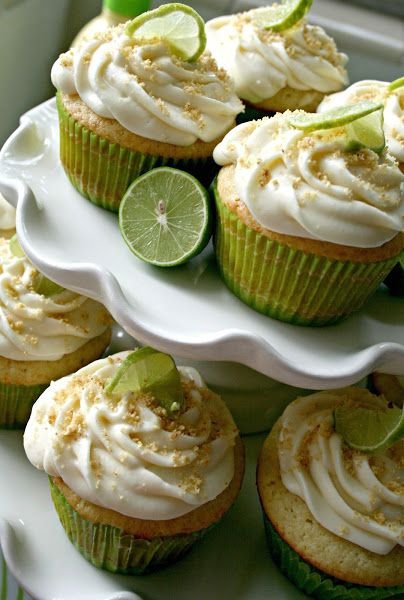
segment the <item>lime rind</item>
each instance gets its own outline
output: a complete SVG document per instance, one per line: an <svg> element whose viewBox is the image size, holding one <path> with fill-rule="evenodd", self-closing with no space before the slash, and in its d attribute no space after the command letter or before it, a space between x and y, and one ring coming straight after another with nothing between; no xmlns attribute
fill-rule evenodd
<svg viewBox="0 0 404 600"><path fill-rule="evenodd" d="M281 4L275 3L271 6L254 10L253 23L263 29L269 29L275 31L282 31L291 28L305 16L310 9L313 0L282 0Z"/></svg>
<svg viewBox="0 0 404 600"><path fill-rule="evenodd" d="M169 3L140 15L127 24L125 30L128 36L140 40L157 40L165 42L171 53L184 60L191 62L197 60L206 48L205 23L199 14L189 6L179 3Z"/></svg>
<svg viewBox="0 0 404 600"><path fill-rule="evenodd" d="M367 148L379 154L385 149L385 138L383 126L383 110L377 110L363 117L349 123L346 127L347 145L346 147L348 151L357 151L363 148Z"/></svg>
<svg viewBox="0 0 404 600"><path fill-rule="evenodd" d="M143 347L129 354L120 366L112 379L105 385L105 390L108 395L130 392L137 393L141 392L152 394L158 403L171 414L179 411L183 403L183 395L180 374L171 356L149 347Z"/></svg>
<svg viewBox="0 0 404 600"><path fill-rule="evenodd" d="M393 91L399 88L400 87L404 86L404 77L401 77L391 82L387 87L388 91Z"/></svg>
<svg viewBox="0 0 404 600"><path fill-rule="evenodd" d="M303 111L297 111L288 118L288 123L293 127L308 132L344 126L373 112L383 108L383 103L379 103L371 101L364 101L359 103L336 108L322 113L306 113Z"/></svg>
<svg viewBox="0 0 404 600"><path fill-rule="evenodd" d="M121 202L119 212L119 224L122 236L130 249L138 258L149 264L160 267L173 267L183 264L201 252L209 241L212 231L212 212L208 193L198 180L188 173L171 167L159 167L144 174L135 180L128 189ZM161 201L164 206L164 211L159 209Z"/></svg>
<svg viewBox="0 0 404 600"><path fill-rule="evenodd" d="M396 407L389 408L387 404L382 408L379 407L374 409L358 407L353 408L345 405L336 408L334 412L334 420L336 432L341 435L346 444L353 449L367 453L376 453L381 452L394 444L404 437L404 406L402 410Z"/></svg>

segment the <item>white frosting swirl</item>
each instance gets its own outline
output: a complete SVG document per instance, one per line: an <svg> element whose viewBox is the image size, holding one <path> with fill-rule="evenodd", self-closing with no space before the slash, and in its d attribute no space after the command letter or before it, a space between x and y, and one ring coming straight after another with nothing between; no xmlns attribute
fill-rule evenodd
<svg viewBox="0 0 404 600"><path fill-rule="evenodd" d="M15 208L5 200L5 198L0 193L0 230L8 230L15 229Z"/></svg>
<svg viewBox="0 0 404 600"><path fill-rule="evenodd" d="M246 205L257 222L265 228L279 233L361 248L376 247L391 239L403 229L404 215L404 177L393 158L388 155L380 156L370 150L365 150L355 153L345 151L346 140L344 127L307 133L293 128L287 123L292 113L288 111L282 114L243 124L230 131L214 150L214 160L221 165L235 164L235 185L238 196Z"/></svg>
<svg viewBox="0 0 404 600"><path fill-rule="evenodd" d="M216 18L206 23L207 46L220 66L224 68L235 81L236 91L240 97L253 103L258 103L272 97L282 89L288 87L298 90L314 90L325 93L336 91L348 84L348 78L344 66L348 60L346 54L338 53L334 41L319 27L309 25L304 19L290 29L280 32L267 31L254 24L253 17L260 9L241 14Z"/></svg>
<svg viewBox="0 0 404 600"><path fill-rule="evenodd" d="M187 513L218 496L231 482L234 472L234 444L237 431L229 411L221 400L206 389L198 373L193 368L180 368L184 388L185 406L180 415L171 419L163 414L156 403L144 396L128 392L110 397L104 391L105 382L113 376L122 362L130 352L122 352L88 365L74 374L54 382L35 403L24 437L25 451L33 465L53 476L59 476L79 496L95 504L134 518L158 520L172 519Z"/></svg>
<svg viewBox="0 0 404 600"><path fill-rule="evenodd" d="M244 107L235 94L233 84L225 73L219 69L209 54L204 55L194 62L183 61L170 54L164 43L139 44L126 35L124 26L119 26L106 33L85 41L79 46L60 56L52 68L51 79L56 88L67 94L78 94L85 104L99 116L116 120L129 131L152 140L184 146L188 146L199 140L210 142L226 132L232 125L236 116Z"/></svg>
<svg viewBox="0 0 404 600"><path fill-rule="evenodd" d="M105 308L99 303L70 291L66 290L49 297L36 293L34 285L39 273L25 257L17 257L12 254L8 240L0 239L0 356L19 361L55 361L76 350L92 339L102 334L110 324L110 318Z"/></svg>
<svg viewBox="0 0 404 600"><path fill-rule="evenodd" d="M363 80L353 84L343 91L331 95L323 99L316 112L323 112L343 106L353 104L365 100L372 100L378 102L384 102L384 109L383 113L384 121L384 129L387 147L389 151L400 163L404 163L404 86L399 87L391 91L388 88L389 82L374 80Z"/></svg>
<svg viewBox="0 0 404 600"><path fill-rule="evenodd" d="M288 406L282 418L278 450L282 482L288 490L302 499L317 522L334 534L374 553L382 555L389 553L397 544L404 547L404 525L403 521L404 499L404 472L402 460L404 447L402 442L376 456L350 450L333 428L333 410L345 401L369 408L386 405L383 401L363 390L348 390L344 392L322 392L298 399Z"/></svg>

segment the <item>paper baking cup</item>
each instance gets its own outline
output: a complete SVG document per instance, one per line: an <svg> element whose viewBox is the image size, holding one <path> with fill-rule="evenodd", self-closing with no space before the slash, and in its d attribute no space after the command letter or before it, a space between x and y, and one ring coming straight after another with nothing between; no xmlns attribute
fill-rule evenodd
<svg viewBox="0 0 404 600"><path fill-rule="evenodd" d="M13 429L24 428L29 419L32 407L35 401L48 386L48 384L43 384L31 386L27 386L11 384L0 383L0 428Z"/></svg>
<svg viewBox="0 0 404 600"><path fill-rule="evenodd" d="M115 573L130 574L141 574L158 569L179 559L213 526L188 534L165 537L158 537L150 540L138 538L131 534L127 534L124 530L106 524L96 524L83 518L71 507L58 487L49 479L52 498L62 525L69 539L82 555L95 566Z"/></svg>
<svg viewBox="0 0 404 600"><path fill-rule="evenodd" d="M329 576L308 564L281 538L272 525L268 518L264 514L264 521L267 543L272 557L275 563L286 576L301 590L310 596L319 600L381 600L395 596L400 597L404 592L404 586L380 587L370 587L351 584Z"/></svg>
<svg viewBox="0 0 404 600"><path fill-rule="evenodd" d="M128 149L99 136L77 122L64 108L57 95L57 103L59 118L60 144L60 158L65 171L74 187L85 197L95 204L111 211L118 212L121 199L132 181L142 174L154 168L161 166L169 166L178 168L193 174L206 185L210 183L218 169L212 158L190 159L178 159L146 154Z"/></svg>
<svg viewBox="0 0 404 600"><path fill-rule="evenodd" d="M270 239L245 225L236 214L230 211L220 200L216 185L214 187L217 210L217 226L215 238L216 255L223 280L233 293L252 308L268 316L294 324L320 326L339 321L360 308L376 289L397 261L397 257L375 263L356 263L349 261L339 261L297 250Z"/></svg>

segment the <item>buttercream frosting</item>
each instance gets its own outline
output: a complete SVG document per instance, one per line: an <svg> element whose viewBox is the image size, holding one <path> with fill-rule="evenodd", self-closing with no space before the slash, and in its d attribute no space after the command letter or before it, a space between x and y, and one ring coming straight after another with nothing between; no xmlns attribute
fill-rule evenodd
<svg viewBox="0 0 404 600"><path fill-rule="evenodd" d="M225 72L217 67L216 63L207 52L194 62L183 61L171 54L163 42L141 43L126 35L124 26L118 26L107 32L86 40L79 46L60 56L52 68L51 76L54 87L66 94L78 94L83 102L99 116L115 120L128 130L145 138L182 146L190 145L199 140L210 142L222 135L232 126L236 115L244 109L235 93L233 84Z"/></svg>
<svg viewBox="0 0 404 600"><path fill-rule="evenodd" d="M404 440L375 456L351 450L334 430L333 410L343 403L371 408L386 406L385 402L363 390L348 390L337 392L322 392L298 399L288 406L282 417L278 448L281 476L284 486L303 500L316 521L336 535L381 556L388 553L398 544L404 547L404 471L403 466Z"/></svg>
<svg viewBox="0 0 404 600"><path fill-rule="evenodd" d="M8 240L0 239L0 356L19 361L51 361L60 359L64 355L73 352L92 339L102 334L110 324L111 319L105 308L97 302L73 292L65 290L48 297L35 292L35 282L40 275L26 257L17 257L11 252Z"/></svg>
<svg viewBox="0 0 404 600"><path fill-rule="evenodd" d="M264 228L283 234L325 241L349 246L367 248L379 246L391 239L404 228L404 177L393 157L386 153L380 156L371 150L365 149L358 152L345 151L346 136L344 127L306 133L289 125L289 118L293 113L289 111L276 116L242 124L230 131L216 147L213 156L218 165L234 165L234 180L238 197L247 207L256 221Z"/></svg>
<svg viewBox="0 0 404 600"><path fill-rule="evenodd" d="M10 230L15 229L15 208L5 200L4 196L0 195L0 230Z"/></svg>
<svg viewBox="0 0 404 600"><path fill-rule="evenodd" d="M279 32L264 29L254 22L254 17L261 9L256 9L243 13L216 18L206 23L207 46L221 67L225 69L234 80L237 92L240 97L253 103L258 103L270 98L286 87L298 90L315 90L319 92L328 93L339 90L348 83L347 73L344 67L348 59L346 55L338 52L334 42L320 27L309 25L304 18L292 28Z"/></svg>
<svg viewBox="0 0 404 600"><path fill-rule="evenodd" d="M74 374L52 383L36 402L24 435L24 445L29 459L33 465L53 476L59 476L79 496L95 504L134 518L158 520L172 519L187 513L218 496L231 482L234 472L234 445L237 431L229 411L219 397L207 390L198 372L191 368L179 368L184 392L185 405L176 417L169 417L150 395L129 392L107 396L104 387L130 352L122 352L88 365Z"/></svg>
<svg viewBox="0 0 404 600"><path fill-rule="evenodd" d="M384 116L384 129L387 147L389 151L400 163L404 163L404 85L393 90L388 90L389 82L374 80L365 80L354 83L343 91L330 95L323 99L316 112L322 112L363 101L364 100L371 100L384 103L383 118Z"/></svg>

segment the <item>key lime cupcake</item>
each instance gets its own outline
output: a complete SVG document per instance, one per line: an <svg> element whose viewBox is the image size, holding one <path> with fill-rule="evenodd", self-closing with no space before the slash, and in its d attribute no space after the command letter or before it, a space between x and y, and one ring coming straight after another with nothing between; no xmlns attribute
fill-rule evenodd
<svg viewBox="0 0 404 600"><path fill-rule="evenodd" d="M101 356L109 343L111 332L111 318L103 306L96 302L60 287L40 275L22 253L14 254L16 237L10 241L0 238L0 428L23 428L29 417L33 403L51 381L74 371Z"/></svg>
<svg viewBox="0 0 404 600"><path fill-rule="evenodd" d="M360 308L394 266L403 251L404 177L393 157L384 151L379 154L367 147L355 152L346 149L349 145L347 115L343 109L334 113L308 114L301 111L289 112L240 125L231 131L215 149L214 158L223 167L219 173L215 187L217 222L215 241L217 260L224 281L239 298L253 308L271 317L301 325L323 325L336 322ZM363 107L374 109L380 105L365 104L348 107L349 116L363 115Z"/></svg>
<svg viewBox="0 0 404 600"><path fill-rule="evenodd" d="M198 373L192 368L176 368L172 358L148 347L134 352L122 352L97 361L73 374L53 383L36 402L24 435L24 446L29 459L35 467L45 470L49 474L52 497L61 522L71 542L95 566L114 572L138 574L159 568L178 559L224 515L233 503L240 489L244 468L243 448L234 422L224 402L215 394L206 388Z"/></svg>
<svg viewBox="0 0 404 600"><path fill-rule="evenodd" d="M116 27L85 41L79 46L60 56L52 68L52 81L57 90L57 102L60 126L60 155L62 164L70 180L80 193L96 204L116 212L122 197L131 182L139 175L157 166L165 165L176 166L193 173L205 183L210 183L214 172L213 149L235 122L235 116L244 109L234 90L233 83L208 53L203 53L205 46L204 24L200 16L190 8L179 4L170 4L141 15L133 21ZM177 26L181 28L179 41L176 36ZM186 39L181 45L183 34Z"/></svg>
<svg viewBox="0 0 404 600"><path fill-rule="evenodd" d="M257 474L257 484L263 512L268 545L274 561L293 583L311 597L321 600L382 599L392 597L401 597L404 593L404 574L403 473L404 439L397 441L389 448L381 449L375 455L352 449L335 429L335 411L344 406L345 413L361 406L367 414L379 411L384 417L388 409L385 401L362 389L347 388L343 390L320 392L296 400L289 405L265 442L259 458Z"/></svg>
<svg viewBox="0 0 404 600"><path fill-rule="evenodd" d="M207 22L206 27L208 48L221 67L225 69L235 82L236 92L247 106L245 115L241 115L241 119L258 118L273 112L298 109L314 112L325 95L342 89L349 83L345 66L348 59L346 55L338 52L334 41L319 27L308 24L304 15L310 7L311 2L302 2L304 10L277 22L272 13L273 7L261 8L233 15L219 17Z"/></svg>

